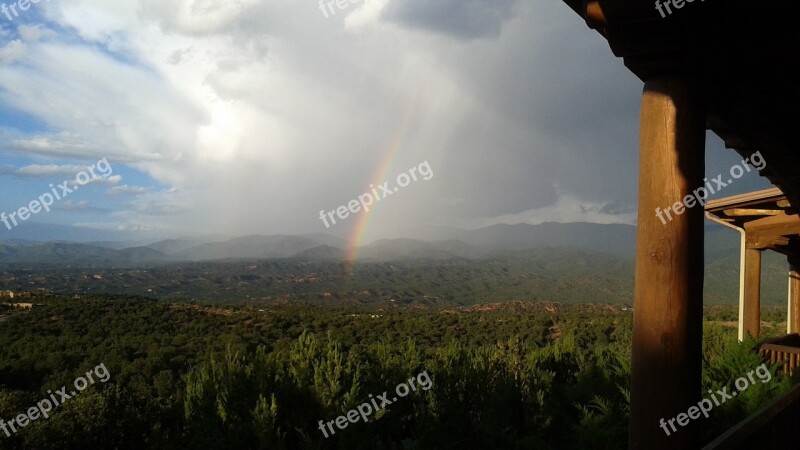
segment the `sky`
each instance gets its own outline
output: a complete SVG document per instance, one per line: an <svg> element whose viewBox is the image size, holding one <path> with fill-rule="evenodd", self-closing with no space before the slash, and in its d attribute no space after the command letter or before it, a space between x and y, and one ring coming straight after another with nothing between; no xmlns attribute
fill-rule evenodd
<svg viewBox="0 0 800 450"><path fill-rule="evenodd" d="M14 213L62 184L81 187L10 229L0 223L0 240L24 235L25 230L49 230L49 239L61 239L80 229L86 235L163 236L327 233L344 236L356 232L367 238L413 236L422 227L476 228L501 223L583 222L636 224L639 107L642 85L609 50L607 43L560 0L360 0L326 4L308 0L44 0L0 17L0 211ZM714 177L742 160L711 134L707 140L707 173ZM718 194L724 196L770 186L751 172ZM108 168L82 187L75 183L76 176L94 166Z"/></svg>

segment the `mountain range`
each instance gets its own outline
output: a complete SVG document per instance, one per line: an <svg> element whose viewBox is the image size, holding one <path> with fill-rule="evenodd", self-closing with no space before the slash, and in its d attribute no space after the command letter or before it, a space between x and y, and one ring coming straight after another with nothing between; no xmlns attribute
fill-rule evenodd
<svg viewBox="0 0 800 450"><path fill-rule="evenodd" d="M76 270L86 276L96 270L105 278L121 277L115 287L127 291L138 286L146 294L151 287L149 276L171 280L171 288L162 288L164 295L188 291L187 286L196 285L206 272L220 273L217 282L200 290L206 292L217 288L234 294L250 276L250 261L264 261L279 268L276 275L320 271L335 273L345 260L355 259L367 274L371 269L382 282L373 286L369 277L352 286L354 291L368 285L376 291L397 279L387 267L424 267L418 279L405 279L401 286L412 288L430 272L443 271L442 276L459 282L440 292L434 279L429 280L430 290L440 297L447 297L445 292L463 289L462 297L495 293L501 290L515 295L532 290L545 293L551 286L559 286L559 292L575 291L571 298L587 298L616 286L604 295L624 301L632 285L636 235L635 226L580 223L545 223L540 225L497 225L475 230L444 229L427 231L428 240L403 238L377 240L356 249L349 249L346 240L326 234L226 237L215 236L187 237L149 242L134 241L62 242L36 242L17 239L0 242L0 270L20 288L22 274L51 273L45 287L58 290L58 286L70 285L80 291L82 284L73 276ZM738 234L711 224L706 229L705 243L706 301L710 303L731 303L737 298L739 265ZM786 262L783 256L767 251L763 259L763 304L785 304L786 280ZM244 291L253 295L274 295L281 291L265 276L262 281ZM492 267L516 267L513 277L504 282L505 271L494 272ZM141 275L138 269L159 267L159 276L151 274L134 282ZM335 283L318 288L334 291L342 287ZM529 276L544 277L532 286ZM34 266L51 267L45 273ZM33 285L43 283L41 276Z"/></svg>
<svg viewBox="0 0 800 450"><path fill-rule="evenodd" d="M264 236L258 235L229 238L217 236L187 237L149 242L102 241L82 243L60 241L42 242L19 240L0 241L0 264L48 264L106 266L126 266L147 263L157 263L243 259L273 259L292 258L310 260L341 260L351 254L360 260L430 259L441 260L456 258L474 260L512 251L550 247L569 247L606 254L630 260L635 256L636 226L617 224L607 225L587 223L544 223L539 225L520 224L512 225L500 224L474 230L449 229L436 233L428 233L428 240L402 238L378 240L349 252L348 242L341 238L325 234L287 235ZM726 229L708 226L706 236L706 263L738 254L738 236Z"/></svg>
<svg viewBox="0 0 800 450"><path fill-rule="evenodd" d="M13 240L0 242L0 263L33 264L56 264L114 266L127 266L133 264L188 261L205 261L235 259L269 259L292 258L315 260L333 260L346 258L349 243L342 239L325 233L307 235L245 236L227 239L216 236L204 237L188 237L164 240L149 243L135 242L103 241L83 243L67 242L40 242ZM478 259L504 252L536 248L565 246L594 251L624 258L633 258L636 239L636 227L628 225L604 225L585 223L545 223L540 225L496 225L475 230L449 229L440 233L442 239L425 240L413 239L381 239L357 249L357 258L364 260L428 259L443 260L454 258Z"/></svg>

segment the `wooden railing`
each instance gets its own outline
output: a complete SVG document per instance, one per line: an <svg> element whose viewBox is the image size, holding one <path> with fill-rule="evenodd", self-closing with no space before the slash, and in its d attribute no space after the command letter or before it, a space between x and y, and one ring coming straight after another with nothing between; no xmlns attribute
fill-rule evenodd
<svg viewBox="0 0 800 450"><path fill-rule="evenodd" d="M769 405L733 427L706 446L703 450L747 450L754 449L765 450L793 448L797 448L796 439L793 439L800 424L800 384L788 393L774 401ZM760 345L759 351L763 358L773 364L784 362L780 370L787 374L793 373L800 365L800 334L793 334L767 340Z"/></svg>
<svg viewBox="0 0 800 450"><path fill-rule="evenodd" d="M791 448L797 448L797 430L800 423L800 384L785 395L779 398L766 407L741 422L703 448L703 450L785 450Z"/></svg>
<svg viewBox="0 0 800 450"><path fill-rule="evenodd" d="M792 374L800 365L800 334L792 334L785 336L764 341L761 345L759 350L762 356L772 364L783 362L781 369L783 373Z"/></svg>

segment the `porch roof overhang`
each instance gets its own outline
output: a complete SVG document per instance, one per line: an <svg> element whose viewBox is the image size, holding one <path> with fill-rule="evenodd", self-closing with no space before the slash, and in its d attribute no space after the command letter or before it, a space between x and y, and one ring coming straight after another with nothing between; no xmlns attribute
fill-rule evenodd
<svg viewBox="0 0 800 450"><path fill-rule="evenodd" d="M624 60L625 65L643 81L663 75L685 74L698 84L706 114L706 126L722 139L727 147L734 149L745 158L759 151L767 164L761 172L795 204L800 206L800 152L795 149L795 137L800 119L800 31L796 21L800 14L800 1L767 2L756 0L685 0L680 9L675 8L673 0L671 12L663 17L656 8L654 0L562 0L607 40L613 53Z"/></svg>
<svg viewBox="0 0 800 450"><path fill-rule="evenodd" d="M800 216L797 209L780 189L776 188L764 190L710 201L705 205L705 210L722 221L741 229L745 230L747 248L763 250L770 249L789 256L800 257Z"/></svg>

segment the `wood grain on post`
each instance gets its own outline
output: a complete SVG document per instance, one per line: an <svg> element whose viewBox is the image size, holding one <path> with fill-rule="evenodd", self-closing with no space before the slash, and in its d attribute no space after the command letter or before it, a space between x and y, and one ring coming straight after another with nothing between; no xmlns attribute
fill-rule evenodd
<svg viewBox="0 0 800 450"><path fill-rule="evenodd" d="M739 340L743 340L749 335L757 339L760 335L760 305L762 254L763 251L747 247L745 251L744 282L744 295L740 313Z"/></svg>
<svg viewBox="0 0 800 450"><path fill-rule="evenodd" d="M800 333L800 258L789 257L789 278L787 324L787 334Z"/></svg>
<svg viewBox="0 0 800 450"><path fill-rule="evenodd" d="M703 208L700 204L687 209L680 215L672 213L672 219L665 224L656 217L655 211L680 203L696 189L703 185L704 168L705 115L692 82L680 77L664 77L646 82L642 100L640 124L640 163L637 256L635 277L631 400L629 445L630 449L685 449L698 447L697 420L692 420L686 427L676 424L677 432L670 431L669 437L660 426L660 419L669 420L700 402L703 274Z"/></svg>

